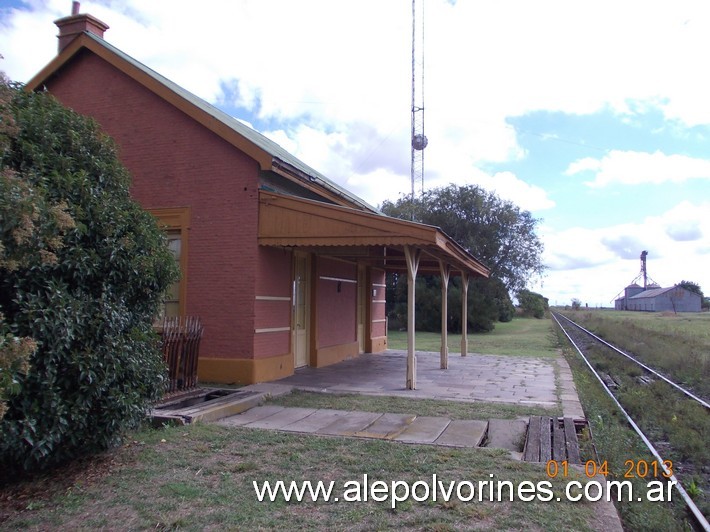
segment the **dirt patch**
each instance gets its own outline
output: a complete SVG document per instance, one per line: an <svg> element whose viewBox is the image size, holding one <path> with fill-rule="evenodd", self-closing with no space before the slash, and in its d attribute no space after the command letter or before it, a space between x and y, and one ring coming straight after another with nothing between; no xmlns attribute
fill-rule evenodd
<svg viewBox="0 0 710 532"><path fill-rule="evenodd" d="M9 519L39 506L50 506L57 497L66 494L72 490L85 489L99 483L105 478L133 461L132 457L140 446L140 442L130 442L121 447L98 454L81 458L48 471L39 472L28 474L19 479L0 474L0 525Z"/></svg>

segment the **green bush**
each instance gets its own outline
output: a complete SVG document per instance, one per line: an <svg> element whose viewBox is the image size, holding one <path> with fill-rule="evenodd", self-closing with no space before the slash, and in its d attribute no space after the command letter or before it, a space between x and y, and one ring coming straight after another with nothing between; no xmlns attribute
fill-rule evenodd
<svg viewBox="0 0 710 532"><path fill-rule="evenodd" d="M517 297L520 306L522 310L523 314L540 319L544 317L545 313L549 308L548 299L537 293L525 289L518 292Z"/></svg>
<svg viewBox="0 0 710 532"><path fill-rule="evenodd" d="M496 278L480 278L476 277L469 280L468 297L468 332L488 332L494 329L496 322L510 322L514 315L514 307L503 282ZM416 278L415 328L419 331L439 332L441 328L441 280L439 276L421 275ZM407 275L393 275L389 273L387 283L387 313L389 320L389 327L394 330L405 329L407 325ZM452 277L448 289L448 306L447 329L452 332L461 333L461 307L462 287L460 277Z"/></svg>
<svg viewBox="0 0 710 532"><path fill-rule="evenodd" d="M158 398L163 389L164 369L152 323L163 294L178 272L154 219L129 198L130 177L118 160L115 147L94 122L67 109L47 94L28 93L2 82L1 122L13 125L0 131L0 310L0 332L6 338L25 339L36 347L27 364L0 368L0 376L10 377L6 413L0 424L0 468L44 468L116 444L123 431L144 418L147 402Z"/></svg>

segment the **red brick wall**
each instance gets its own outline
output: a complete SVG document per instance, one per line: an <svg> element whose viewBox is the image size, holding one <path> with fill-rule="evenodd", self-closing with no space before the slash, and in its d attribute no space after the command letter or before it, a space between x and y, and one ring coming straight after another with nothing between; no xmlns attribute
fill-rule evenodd
<svg viewBox="0 0 710 532"><path fill-rule="evenodd" d="M257 163L92 53L84 50L47 83L48 88L61 102L79 112L94 117L102 127L119 144L121 159L133 176L132 195L146 208L191 207L191 223L188 239L188 257L187 314L201 316L206 327L201 349L201 356L248 358L253 357L253 342L257 253L258 167Z"/></svg>
<svg viewBox="0 0 710 532"><path fill-rule="evenodd" d="M254 358L263 358L291 353L291 331L258 332L259 329L278 329L286 327L290 329L291 319L292 255L290 251L273 248L261 247L258 251L258 265L256 276L255 327L257 331L254 338Z"/></svg>
<svg viewBox="0 0 710 532"><path fill-rule="evenodd" d="M338 281L323 278L326 277L337 278L349 281L357 281L357 265L327 258L317 257L316 279L317 321L318 325L317 338L317 344L319 348L351 343L357 341L356 319L357 299L357 283L340 281L340 293L337 289Z"/></svg>

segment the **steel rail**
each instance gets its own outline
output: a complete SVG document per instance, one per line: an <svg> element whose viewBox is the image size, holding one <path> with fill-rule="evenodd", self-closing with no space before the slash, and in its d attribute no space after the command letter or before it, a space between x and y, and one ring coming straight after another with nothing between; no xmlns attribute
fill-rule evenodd
<svg viewBox="0 0 710 532"><path fill-rule="evenodd" d="M688 390L677 384L662 374L641 362L632 356L606 341L562 314L557 314L561 317L568 321L573 325L616 352L624 356L658 377L699 403L707 409L710 409L710 404Z"/></svg>
<svg viewBox="0 0 710 532"><path fill-rule="evenodd" d="M658 461L666 474L670 475L669 479L675 482L674 486L680 494L696 519L698 523L705 532L710 532L710 524L680 483L675 475L666 465L662 457L647 437L625 410L583 353L562 325L557 318L556 313L551 313L554 319L567 338L577 351L599 382L603 388L612 399L631 426L641 438L647 447Z"/></svg>

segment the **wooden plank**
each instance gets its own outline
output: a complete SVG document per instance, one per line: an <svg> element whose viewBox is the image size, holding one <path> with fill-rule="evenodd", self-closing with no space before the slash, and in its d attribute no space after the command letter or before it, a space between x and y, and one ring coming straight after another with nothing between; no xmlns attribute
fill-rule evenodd
<svg viewBox="0 0 710 532"><path fill-rule="evenodd" d="M581 464L581 460L578 441L576 434L576 430L573 418L564 417L564 429L566 446L569 464Z"/></svg>
<svg viewBox="0 0 710 532"><path fill-rule="evenodd" d="M556 417L553 421L553 430L552 432L553 440L552 459L559 462L567 460L566 444L564 434L564 429L560 426L560 422Z"/></svg>
<svg viewBox="0 0 710 532"><path fill-rule="evenodd" d="M539 462L540 452L540 416L531 416L529 422L524 455L524 461L535 462Z"/></svg>
<svg viewBox="0 0 710 532"><path fill-rule="evenodd" d="M552 421L550 417L542 416L540 422L540 462L547 463L552 457L551 425Z"/></svg>

